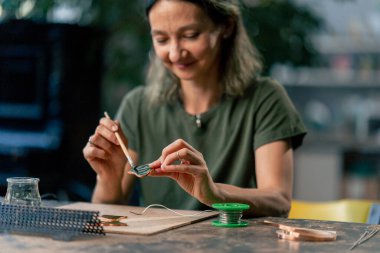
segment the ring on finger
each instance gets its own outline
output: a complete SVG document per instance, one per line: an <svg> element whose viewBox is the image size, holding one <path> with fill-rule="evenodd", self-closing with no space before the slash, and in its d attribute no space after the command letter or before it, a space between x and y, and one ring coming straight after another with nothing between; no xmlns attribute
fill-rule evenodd
<svg viewBox="0 0 380 253"><path fill-rule="evenodd" d="M183 161L182 160L179 154L179 151L177 151L176 154L179 161Z"/></svg>
<svg viewBox="0 0 380 253"><path fill-rule="evenodd" d="M94 144L91 139L92 139L92 136L90 136L88 140L88 142L90 145L94 145Z"/></svg>

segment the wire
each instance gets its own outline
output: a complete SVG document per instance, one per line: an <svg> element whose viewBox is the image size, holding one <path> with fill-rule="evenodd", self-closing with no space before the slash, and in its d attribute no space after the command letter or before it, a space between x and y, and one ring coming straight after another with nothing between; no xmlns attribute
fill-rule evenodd
<svg viewBox="0 0 380 253"><path fill-rule="evenodd" d="M161 207L167 209L167 210L172 212L180 216L187 217L197 216L200 215L205 212L213 212L213 210L205 210L198 212L194 214L185 214L178 212L163 205L159 204L152 204L148 206L141 212L139 214L138 212L130 211L132 213L138 215L143 215L146 211L152 207Z"/></svg>

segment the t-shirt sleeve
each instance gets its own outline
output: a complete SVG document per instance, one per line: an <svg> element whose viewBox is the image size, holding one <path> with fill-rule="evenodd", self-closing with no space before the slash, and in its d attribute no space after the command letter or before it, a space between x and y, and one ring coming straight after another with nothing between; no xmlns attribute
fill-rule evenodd
<svg viewBox="0 0 380 253"><path fill-rule="evenodd" d="M116 115L116 119L120 121L120 124L123 131L128 140L128 148L138 152L139 144L139 140L137 131L139 122L139 111L142 93L143 93L143 89L139 87L133 90L132 90L125 95L119 107Z"/></svg>
<svg viewBox="0 0 380 253"><path fill-rule="evenodd" d="M278 83L270 79L259 86L255 97L258 101L256 111L255 120L255 124L254 149L271 142L284 139L290 139L292 144L292 148L295 149L301 145L304 137L306 134L306 129L301 118L287 94L284 88Z"/></svg>

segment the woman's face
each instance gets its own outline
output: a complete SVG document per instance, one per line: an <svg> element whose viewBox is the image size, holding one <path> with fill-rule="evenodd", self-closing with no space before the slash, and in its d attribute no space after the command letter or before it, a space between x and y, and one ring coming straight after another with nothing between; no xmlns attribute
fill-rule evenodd
<svg viewBox="0 0 380 253"><path fill-rule="evenodd" d="M220 53L220 45L222 30L220 26L216 26L203 10L198 6L189 2L178 0L160 0L151 9L149 15L149 19L154 48L157 56L162 60L166 67L182 81L192 81L201 82L212 75L218 75Z"/></svg>

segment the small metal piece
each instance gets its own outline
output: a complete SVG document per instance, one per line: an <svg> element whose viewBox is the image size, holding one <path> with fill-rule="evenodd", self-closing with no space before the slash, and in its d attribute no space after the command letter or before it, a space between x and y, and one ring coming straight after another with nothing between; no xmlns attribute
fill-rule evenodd
<svg viewBox="0 0 380 253"><path fill-rule="evenodd" d="M123 222L117 221L111 221L109 222L101 222L101 226L128 226L128 224Z"/></svg>
<svg viewBox="0 0 380 253"><path fill-rule="evenodd" d="M152 168L147 164L143 165L135 166L129 171L128 172L129 174L133 174L140 178L146 176L151 172Z"/></svg>
<svg viewBox="0 0 380 253"><path fill-rule="evenodd" d="M100 221L104 222L108 222L119 221L123 219L127 219L128 217L128 216L112 215L102 215L99 217Z"/></svg>
<svg viewBox="0 0 380 253"><path fill-rule="evenodd" d="M276 232L278 238L283 239L297 241L332 241L336 240L337 236L337 232L330 230L324 230L308 228L292 226L282 224L267 220L262 221L258 222L265 225L270 225L279 229Z"/></svg>
<svg viewBox="0 0 380 253"><path fill-rule="evenodd" d="M296 241L335 241L337 236L335 231L327 231L311 229L294 228L292 231L293 227L289 229L280 229L276 231L277 235L280 239L284 239Z"/></svg>
<svg viewBox="0 0 380 253"><path fill-rule="evenodd" d="M129 218L127 216L113 215L101 215L99 218L99 219L101 222L101 226L128 226L127 223L123 222L121 222L121 220Z"/></svg>

